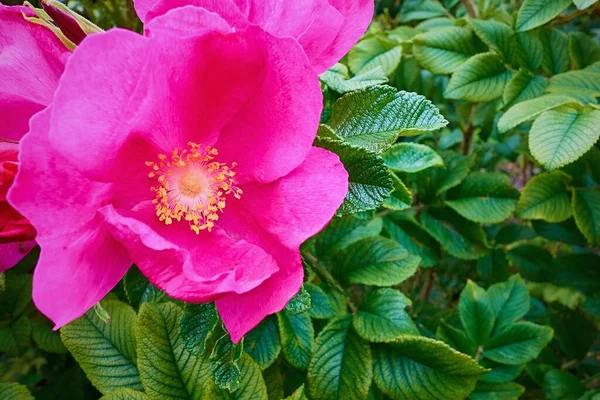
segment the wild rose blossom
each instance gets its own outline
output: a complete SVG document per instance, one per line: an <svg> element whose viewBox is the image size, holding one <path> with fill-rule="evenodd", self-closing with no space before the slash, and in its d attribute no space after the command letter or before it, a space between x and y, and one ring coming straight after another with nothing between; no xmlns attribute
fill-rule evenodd
<svg viewBox="0 0 600 400"><path fill-rule="evenodd" d="M7 193L17 172L18 166L18 142L28 130L29 121L32 116L50 104L69 53L65 47L50 30L40 25L26 21L23 14L32 16L31 10L26 7L8 7L0 4L0 81L0 155L0 272L12 267L26 255L34 246L35 230L28 221L7 202Z"/></svg>
<svg viewBox="0 0 600 400"><path fill-rule="evenodd" d="M235 28L244 28L250 25L255 25L275 36L295 38L303 48L313 67L317 73L322 73L339 61L351 48L364 33L372 19L374 8L374 0L134 0L136 12L145 24L172 9L185 6L198 7L217 14Z"/></svg>
<svg viewBox="0 0 600 400"><path fill-rule="evenodd" d="M348 186L347 174L335 153L312 147L323 103L318 79L296 39L276 37L253 25L236 29L217 14L191 6L174 9L146 24L146 37L119 29L87 37L71 56L50 107L33 117L30 132L22 139L19 171L8 199L37 229L41 255L34 273L33 298L37 307L60 327L83 314L115 286L134 262L151 282L171 296L189 302L214 302L234 342L255 326L267 315L281 310L300 287L304 278L298 245L324 227L343 200Z"/></svg>

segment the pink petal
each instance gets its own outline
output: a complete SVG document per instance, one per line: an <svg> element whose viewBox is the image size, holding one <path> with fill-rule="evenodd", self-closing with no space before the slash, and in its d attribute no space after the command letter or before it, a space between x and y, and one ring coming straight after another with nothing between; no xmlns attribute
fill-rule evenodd
<svg viewBox="0 0 600 400"><path fill-rule="evenodd" d="M242 240L234 240L217 227L211 232L203 231L197 236L184 221L167 226L156 218L153 205L149 202L133 212L122 211L118 212L111 206L107 206L100 210L105 220L112 226L111 231L126 247L134 262L151 282L174 298L190 302L202 302L211 301L226 293L244 293L256 287L278 270L274 259L259 247Z"/></svg>
<svg viewBox="0 0 600 400"><path fill-rule="evenodd" d="M211 12L215 13L228 22L232 27L241 28L248 26L248 22L244 15L240 12L239 8L230 0L140 0L136 0L134 4L136 11L142 20L146 23L157 17L166 13L170 10L186 6L191 6L204 9Z"/></svg>
<svg viewBox="0 0 600 400"><path fill-rule="evenodd" d="M0 72L0 120L4 121L0 128L0 137L15 140L19 140L27 130L29 118L36 112L42 109L50 103L67 59L70 53L60 41L55 34L45 27L25 20L22 13L29 13L28 7L8 7L0 4Z"/></svg>
<svg viewBox="0 0 600 400"><path fill-rule="evenodd" d="M36 245L36 241L25 241L27 242L15 243L0 244L0 273L1 273L13 267L33 249Z"/></svg>
<svg viewBox="0 0 600 400"><path fill-rule="evenodd" d="M224 33L228 33L232 31L231 26L222 18L217 13L211 12L205 9L187 5L182 7L170 10L164 15L158 16L145 25L144 30L145 35L149 36L169 34L178 37L192 36L196 35L204 30L211 29Z"/></svg>

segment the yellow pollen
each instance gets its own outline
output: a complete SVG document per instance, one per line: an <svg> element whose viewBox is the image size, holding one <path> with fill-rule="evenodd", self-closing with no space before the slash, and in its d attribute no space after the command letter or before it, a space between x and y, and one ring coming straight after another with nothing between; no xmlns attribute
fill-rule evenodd
<svg viewBox="0 0 600 400"><path fill-rule="evenodd" d="M157 180L157 185L150 188L155 194L154 202L157 217L167 225L184 220L188 222L192 230L197 234L206 229L210 232L213 227L226 206L227 197L231 195L239 200L243 192L234 183L235 172L233 170L237 164L233 162L231 167L213 160L218 154L217 150L209 146L204 147L189 141L188 148L180 152L178 148L174 149L170 158L163 154L159 154L157 162L152 161L146 162L146 166L150 167L149 178Z"/></svg>

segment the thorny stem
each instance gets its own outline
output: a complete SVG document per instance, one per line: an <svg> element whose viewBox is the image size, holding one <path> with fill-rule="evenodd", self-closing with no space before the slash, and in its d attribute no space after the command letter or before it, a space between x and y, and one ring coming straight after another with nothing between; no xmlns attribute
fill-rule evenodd
<svg viewBox="0 0 600 400"><path fill-rule="evenodd" d="M473 136L474 132L474 127L472 122L474 114L476 109L476 105L473 105L471 110L467 127L465 131L462 146L462 155L468 155L470 151Z"/></svg>
<svg viewBox="0 0 600 400"><path fill-rule="evenodd" d="M473 3L473 0L462 0L462 2L464 6L466 9L468 15L472 18L477 18L477 11Z"/></svg>

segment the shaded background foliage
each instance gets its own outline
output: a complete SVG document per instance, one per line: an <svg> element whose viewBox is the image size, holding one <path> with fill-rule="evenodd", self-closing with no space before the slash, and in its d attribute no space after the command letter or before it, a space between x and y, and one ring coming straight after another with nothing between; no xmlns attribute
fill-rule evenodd
<svg viewBox="0 0 600 400"><path fill-rule="evenodd" d="M31 273L38 255L34 252L0 279L0 397L92 399L228 398L285 399L598 399L600 376L600 150L597 146L600 122L600 3L592 0L439 0L379 0L371 29L342 62L321 76L325 105L316 145L337 152L350 174L350 193L330 226L302 246L306 270L305 286L283 311L266 319L238 344L231 343L212 305L189 305L174 301L148 283L135 267L104 301L84 316L56 333L31 303ZM129 1L83 1L67 1L67 5L105 29L118 26L139 31L141 26Z"/></svg>

